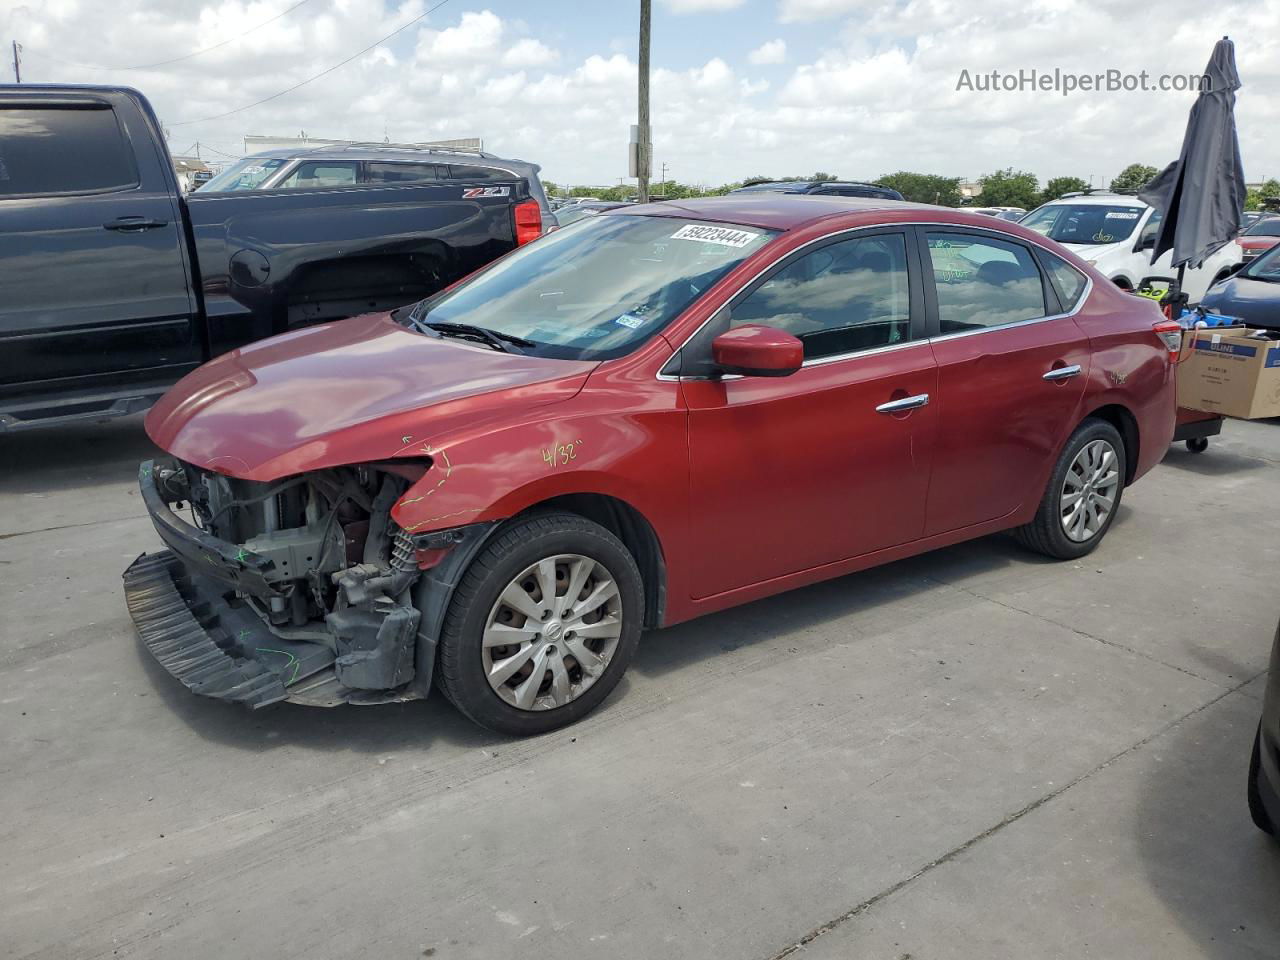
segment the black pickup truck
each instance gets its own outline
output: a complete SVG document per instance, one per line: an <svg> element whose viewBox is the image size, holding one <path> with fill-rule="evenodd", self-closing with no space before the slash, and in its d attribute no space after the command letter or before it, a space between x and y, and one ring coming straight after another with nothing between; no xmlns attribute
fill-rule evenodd
<svg viewBox="0 0 1280 960"><path fill-rule="evenodd" d="M213 357L249 342L298 327L420 300L543 232L541 211L527 178L377 182L241 192L197 192L182 198L156 115L142 94L122 87L0 85L0 432L68 420L105 418L145 409L182 375Z"/></svg>

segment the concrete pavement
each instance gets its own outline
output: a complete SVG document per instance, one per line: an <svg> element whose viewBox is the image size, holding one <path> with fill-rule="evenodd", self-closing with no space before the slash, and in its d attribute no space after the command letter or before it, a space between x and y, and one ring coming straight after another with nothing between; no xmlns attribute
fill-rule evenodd
<svg viewBox="0 0 1280 960"><path fill-rule="evenodd" d="M978 541L647 635L629 675L599 713L578 726L530 741L505 741L470 725L443 702L326 711L283 705L256 714L192 696L151 662L134 637L120 594L119 571L156 541L132 487L137 462L149 449L136 420L0 439L0 955L27 958L133 957L674 958L802 956L876 958L1273 958L1280 954L1280 851L1247 823L1243 783L1268 650L1280 608L1280 423L1235 423L1199 458L1178 449L1131 491L1105 544L1082 563L1048 564L999 537Z"/></svg>

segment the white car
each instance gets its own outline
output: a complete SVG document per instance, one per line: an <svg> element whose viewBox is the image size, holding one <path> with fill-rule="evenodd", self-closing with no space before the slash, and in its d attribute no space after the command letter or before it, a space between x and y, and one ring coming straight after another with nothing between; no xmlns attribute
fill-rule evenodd
<svg viewBox="0 0 1280 960"><path fill-rule="evenodd" d="M1174 276L1171 252L1165 252L1152 264L1151 255L1161 216L1151 207L1134 196L1096 191L1087 194L1064 197L1044 204L1022 218L1021 225L1062 243L1124 289L1135 290L1145 276ZM1229 276L1243 258L1242 248L1233 241L1216 251L1200 268L1186 270L1183 287L1193 304L1199 301L1210 287Z"/></svg>
<svg viewBox="0 0 1280 960"><path fill-rule="evenodd" d="M984 207L964 208L969 212L982 214L1013 222L1019 221L1027 212L1025 208L1006 206L997 206L993 207Z"/></svg>

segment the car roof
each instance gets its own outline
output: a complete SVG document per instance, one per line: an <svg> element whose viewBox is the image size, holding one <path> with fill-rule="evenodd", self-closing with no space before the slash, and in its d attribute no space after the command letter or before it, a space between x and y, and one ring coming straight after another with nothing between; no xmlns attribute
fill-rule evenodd
<svg viewBox="0 0 1280 960"><path fill-rule="evenodd" d="M1018 236L1039 237L1010 222L954 208L876 198L860 198L786 193L732 194L723 196L670 200L661 203L637 204L602 212L601 216L658 216L727 223L783 231L798 229L823 220L839 217L850 218L850 226L873 225L878 223L913 222L945 223L978 227L989 230L994 227Z"/></svg>
<svg viewBox="0 0 1280 960"><path fill-rule="evenodd" d="M802 193L816 186L832 187L837 186L865 188L878 191L892 189L875 184L857 181L769 181L736 188L733 192L769 192Z"/></svg>
<svg viewBox="0 0 1280 960"><path fill-rule="evenodd" d="M1047 202L1042 206L1070 204L1075 205L1130 205L1144 208L1149 206L1135 195L1116 193L1091 193L1074 196L1066 196Z"/></svg>
<svg viewBox="0 0 1280 960"><path fill-rule="evenodd" d="M539 172L540 166L526 161L501 157L482 151L454 150L446 148L400 146L369 143L332 145L292 150L266 150L247 155L244 159L290 159L303 158L325 160L379 160L433 162L483 166L501 165L517 170L524 168L530 172Z"/></svg>

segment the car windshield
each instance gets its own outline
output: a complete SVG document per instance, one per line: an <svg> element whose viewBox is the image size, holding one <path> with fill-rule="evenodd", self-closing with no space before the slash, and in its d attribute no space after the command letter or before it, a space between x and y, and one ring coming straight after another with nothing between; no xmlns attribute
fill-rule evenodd
<svg viewBox="0 0 1280 960"><path fill-rule="evenodd" d="M283 158L248 157L241 160L211 179L201 187L201 192L255 190L286 162Z"/></svg>
<svg viewBox="0 0 1280 960"><path fill-rule="evenodd" d="M1250 228L1246 230L1244 235L1251 236L1269 236L1273 237L1280 236L1280 217L1274 217L1257 220Z"/></svg>
<svg viewBox="0 0 1280 960"><path fill-rule="evenodd" d="M1046 204L1021 219L1020 224L1061 243L1092 245L1107 244L1124 240L1131 236L1147 207L1134 205L1074 204Z"/></svg>
<svg viewBox="0 0 1280 960"><path fill-rule="evenodd" d="M1239 271L1238 276L1271 282L1280 282L1280 244L1276 244L1256 258L1243 269Z"/></svg>
<svg viewBox="0 0 1280 960"><path fill-rule="evenodd" d="M563 227L589 216L597 215L600 211L594 208L585 207L580 204L575 204L558 211L554 214L559 225Z"/></svg>
<svg viewBox="0 0 1280 960"><path fill-rule="evenodd" d="M701 222L663 216L603 215L590 217L520 248L466 282L420 305L412 315L416 323L462 323L534 342L524 352L547 357L599 360L622 356L664 328L728 271L771 240L776 231L730 224Z"/></svg>

